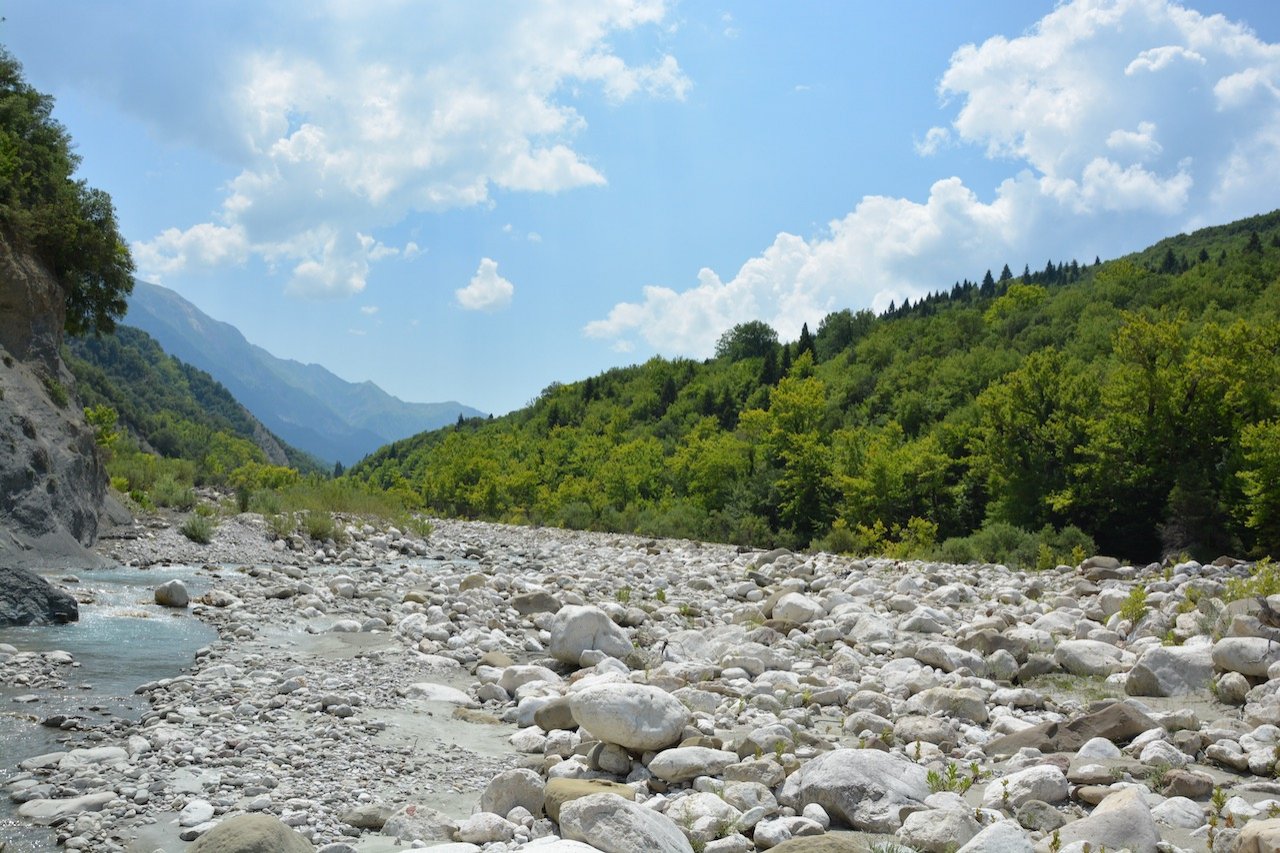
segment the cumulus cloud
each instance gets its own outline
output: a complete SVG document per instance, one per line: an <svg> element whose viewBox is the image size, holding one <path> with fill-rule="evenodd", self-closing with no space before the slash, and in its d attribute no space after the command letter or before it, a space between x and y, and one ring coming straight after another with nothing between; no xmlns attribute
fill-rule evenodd
<svg viewBox="0 0 1280 853"><path fill-rule="evenodd" d="M952 113L949 125L930 128L915 148L924 157L946 146L974 146L1010 170L997 187L973 189L959 176L935 181L926 201L866 196L847 215L810 237L783 233L727 280L706 268L688 288L653 285L584 328L588 336L617 341L639 337L664 353L706 356L723 330L747 319L764 319L789 339L834 308L876 307L950 286L957 277L979 278L987 268L1051 257L1087 259L1140 247L1141 242L1206 223L1224 221L1275 207L1273 188L1280 184L1280 45L1262 42L1252 31L1221 16L1205 16L1166 0L1079 0L1059 5L1022 36L998 36L956 49L938 87L945 109Z"/></svg>
<svg viewBox="0 0 1280 853"><path fill-rule="evenodd" d="M467 286L455 291L456 300L461 307L467 310L494 311L507 307L512 300L514 293L514 285L509 281L498 274L498 263L487 257L482 259L476 272Z"/></svg>
<svg viewBox="0 0 1280 853"><path fill-rule="evenodd" d="M492 190L551 193L604 184L604 174L572 146L587 122L563 96L577 87L592 84L616 103L637 96L683 99L691 84L673 55L659 53L649 62L629 62L612 51L614 35L660 25L668 14L664 0L575 0L555 4L502 3L479 7L444 4L351 4L334 1L315 5L298 3L291 18L276 11L259 12L261 25L292 28L273 50L251 48L239 53L226 43L225 70L183 98L207 103L218 119L203 119L209 146L240 165L214 221L168 231L134 246L141 274L151 277L240 263L257 256L289 275L289 291L306 296L344 296L363 290L372 264L398 255L408 259L421 250L413 243L399 251L369 236L411 214L492 203Z"/></svg>

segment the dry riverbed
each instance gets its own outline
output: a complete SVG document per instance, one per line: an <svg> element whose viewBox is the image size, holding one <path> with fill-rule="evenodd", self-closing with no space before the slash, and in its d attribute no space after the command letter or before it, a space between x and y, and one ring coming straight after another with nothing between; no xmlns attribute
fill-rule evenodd
<svg viewBox="0 0 1280 853"><path fill-rule="evenodd" d="M151 708L136 722L117 720L69 737L66 749L26 761L4 788L30 821L53 824L65 848L114 851L200 850L223 836L275 838L274 848L345 853L440 845L443 850L616 851L921 851L1272 850L1280 841L1280 644L1256 617L1256 601L1222 602L1225 581L1250 575L1243 563L1132 567L1101 558L1047 572L740 550L727 546L439 520L428 540L348 521L344 544L272 541L261 517L224 519L207 547L187 542L172 523L154 519L101 544L100 551L121 563L150 566L159 586L166 563L199 565L204 595L175 605L216 627L218 634L182 675L138 686ZM64 659L0 647L0 678L57 679Z"/></svg>

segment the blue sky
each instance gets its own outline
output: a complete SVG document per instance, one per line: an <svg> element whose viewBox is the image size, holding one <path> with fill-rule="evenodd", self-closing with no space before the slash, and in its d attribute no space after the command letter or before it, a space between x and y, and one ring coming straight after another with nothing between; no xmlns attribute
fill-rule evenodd
<svg viewBox="0 0 1280 853"><path fill-rule="evenodd" d="M1000 267L1115 256L1176 232L1280 207L1280 3L1207 1L1178 5L1161 0L716 3L645 0L377 2L9 0L0 36L35 86L52 94L83 159L81 176L112 195L142 278L167 285L276 355L322 364L350 381L368 379L413 402L454 399L497 414L522 406L546 386L660 355L705 358L726 327L762 318L788 339L837 308L878 308Z"/></svg>

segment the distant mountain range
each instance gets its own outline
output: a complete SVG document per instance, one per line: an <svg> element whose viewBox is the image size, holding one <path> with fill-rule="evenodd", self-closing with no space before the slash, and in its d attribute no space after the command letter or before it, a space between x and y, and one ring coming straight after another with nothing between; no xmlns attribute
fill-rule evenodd
<svg viewBox="0 0 1280 853"><path fill-rule="evenodd" d="M350 465L385 444L457 422L460 415L465 418L484 415L480 411L457 402L411 403L395 398L370 381L349 383L320 366L282 359L247 341L236 327L209 317L175 292L154 284L136 281L123 323L139 328L154 337L169 354L207 372L222 384L271 431L292 445L323 460Z"/></svg>

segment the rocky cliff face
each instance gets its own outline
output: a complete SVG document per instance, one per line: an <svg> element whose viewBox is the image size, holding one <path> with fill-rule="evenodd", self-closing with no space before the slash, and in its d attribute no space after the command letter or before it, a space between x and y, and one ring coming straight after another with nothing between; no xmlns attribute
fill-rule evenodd
<svg viewBox="0 0 1280 853"><path fill-rule="evenodd" d="M74 379L59 357L64 315L61 290L55 281L39 263L15 250L0 237L0 560L9 565L90 565L97 560L87 549L95 541L106 490L106 473L74 393Z"/></svg>

